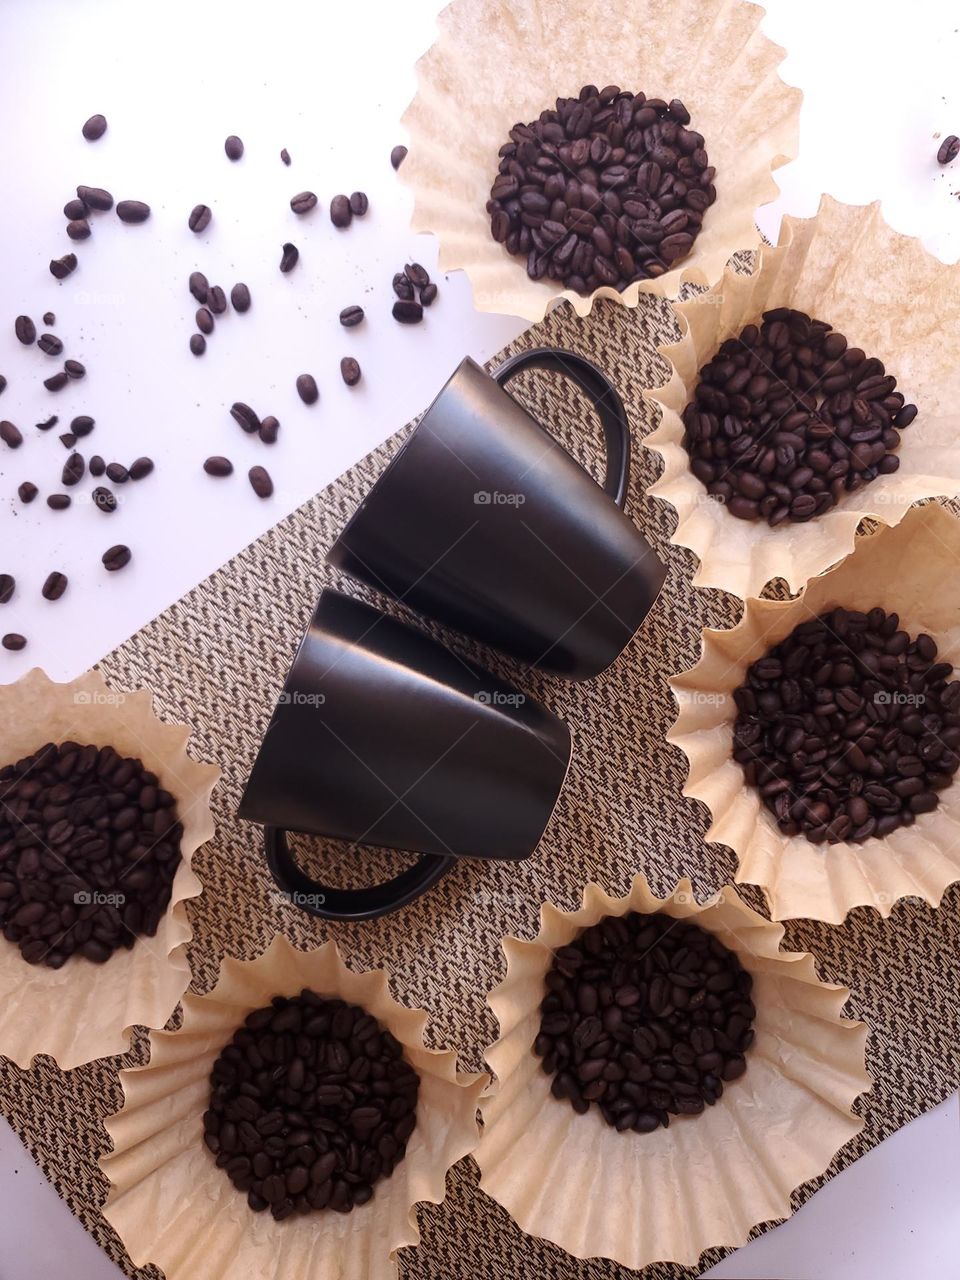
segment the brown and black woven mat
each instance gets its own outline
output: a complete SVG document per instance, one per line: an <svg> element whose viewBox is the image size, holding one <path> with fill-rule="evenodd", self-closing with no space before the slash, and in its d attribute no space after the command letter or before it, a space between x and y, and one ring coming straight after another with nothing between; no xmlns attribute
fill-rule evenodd
<svg viewBox="0 0 960 1280"><path fill-rule="evenodd" d="M560 714L573 729L574 757L563 796L536 855L523 864L462 862L427 896L394 917L359 925L327 925L274 901L257 830L234 817L242 787L295 648L323 584L364 594L325 569L323 553L404 438L401 432L151 623L100 664L115 688L152 687L160 716L194 726L191 754L220 763L226 773L213 798L219 831L194 861L206 892L189 906L195 935L190 951L196 990L209 990L224 954L253 958L279 930L304 949L334 936L352 967L388 966L397 998L430 1010L432 1043L457 1047L466 1068L481 1069L483 1048L497 1034L484 994L503 975L502 934L534 935L543 900L574 908L588 879L621 894L639 868L661 895L687 874L703 897L734 877L731 851L702 843L708 819L701 805L681 798L685 760L664 738L675 712L666 678L697 660L702 627L734 625L740 608L729 596L691 589L692 556L668 545L675 515L644 496L659 464L638 447L627 508L670 568L666 587L651 617L615 666L596 681L576 686L531 674L442 631L445 640L518 682ZM952 887L939 910L906 900L886 923L870 910L857 910L840 929L800 921L788 927L785 945L815 953L822 977L853 989L847 1012L871 1024L868 1065L877 1083L861 1103L865 1129L833 1162L828 1178L909 1120L940 1102L960 1086L960 886ZM122 1104L117 1070L145 1059L142 1033L130 1054L63 1074L41 1059L27 1072L0 1061L0 1106L70 1207L108 1253L133 1277L157 1274L134 1269L98 1210L107 1189L95 1163L108 1144L100 1120ZM525 1235L477 1187L477 1167L465 1160L450 1175L447 1201L420 1209L422 1245L401 1254L402 1280L513 1280L520 1276L597 1280L633 1274L606 1260L582 1262ZM523 336L515 348L549 343L579 351L608 371L624 396L638 439L654 425L640 391L661 380L664 367L654 347L677 337L668 307L643 298L635 311L603 303L582 323L565 307ZM578 392L553 374L525 374L510 388L582 460L599 474L600 433ZM387 874L384 854L357 857L361 880ZM654 1280L699 1274L662 1263L643 1273ZM813 1181L793 1197L798 1206L821 1184ZM703 1268L723 1255L719 1249L702 1257ZM335 868L347 884L351 870Z"/></svg>

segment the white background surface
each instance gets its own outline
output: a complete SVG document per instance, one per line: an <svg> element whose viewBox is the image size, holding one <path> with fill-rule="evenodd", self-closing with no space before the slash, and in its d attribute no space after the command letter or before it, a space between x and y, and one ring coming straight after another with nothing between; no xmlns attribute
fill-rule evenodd
<svg viewBox="0 0 960 1280"><path fill-rule="evenodd" d="M0 630L22 631L31 641L22 656L0 652L0 683L37 664L61 678L77 674L407 421L435 392L464 353L484 359L522 329L519 320L474 314L465 280L453 276L420 328L398 327L389 316L392 273L414 257L434 270L434 243L407 231L410 202L389 165L390 148L403 138L397 122L415 87L413 63L431 42L437 0L357 0L343 4L172 3L148 7L105 0L0 0L0 370L9 379L0 414L22 426L27 441L15 454L0 445L0 570L18 577L17 597L1 609ZM946 262L960 257L960 165L937 169L935 133L960 132L960 13L953 4L886 0L770 0L764 30L789 50L782 75L804 90L800 160L778 172L783 197L758 218L775 238L781 212L811 215L823 190L852 203L879 199L894 228L917 235ZM958 1111L955 1099L898 1134L834 1181L788 1223L723 1263L716 1275L790 1280L897 1280L905 1274L960 1275ZM0 1231L9 1233L0 1252L0 1280L45 1280L69 1267L70 1280L104 1280L118 1276L0 1121ZM153 477L120 489L122 508L110 518L80 503L57 515L44 506L67 455L55 436L79 412L98 420L80 451L126 462L148 452L159 464ZM146 199L155 212L145 226L125 227L111 214L96 216L92 239L75 247L64 237L61 210L77 183L106 186L118 198ZM245 279L255 298L247 316L224 316L199 361L187 353L194 306L185 279L197 267L225 288ZM16 343L13 317L56 311L56 331L90 372L55 397L39 385L56 363ZM235 398L281 418L281 441L271 449L240 433L226 411ZM326 214L331 194L366 189L372 212L345 232L335 231ZM99 554L118 540L131 545L136 561L121 574L105 575ZM244 475L256 461L270 468L278 491L269 503L257 500ZM39 599L40 584L52 568L71 576L68 594L55 605ZM199 466L211 452L232 456L238 472L226 482L209 480ZM74 248L81 267L61 286L48 275L47 261ZM322 400L308 409L295 397L294 378L307 370L317 376ZM95 110L107 114L111 128L99 144L84 143L78 127ZM198 201L212 205L215 221L201 238L186 230L186 214ZM322 207L303 220L289 212L288 197L304 188L317 191ZM339 382L339 358L346 353L361 360L365 381L352 392ZM360 329L341 330L336 314L351 302L363 305L369 317ZM281 243L297 242L302 264L287 278L277 272ZM234 166L222 154L228 132L245 139L246 157ZM42 488L32 508L19 506L15 487L27 477ZM65 424L43 436L31 426L55 411ZM289 170L277 158L284 145L294 157Z"/></svg>

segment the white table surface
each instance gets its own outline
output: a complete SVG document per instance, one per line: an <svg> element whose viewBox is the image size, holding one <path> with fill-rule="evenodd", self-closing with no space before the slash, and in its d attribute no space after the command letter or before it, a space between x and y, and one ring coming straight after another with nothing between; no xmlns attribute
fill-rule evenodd
<svg viewBox="0 0 960 1280"><path fill-rule="evenodd" d="M0 0L0 370L9 380L0 413L23 427L27 442L15 453L0 445L0 570L18 577L17 596L0 610L0 628L30 637L23 654L0 653L0 684L39 664L59 679L78 674L404 424L432 396L464 353L485 359L524 328L516 318L477 315L464 278L440 280L440 298L420 328L398 327L389 316L392 273L411 259L435 269L435 244L408 231L410 200L389 166L389 151L403 137L397 122L416 85L412 63L431 43L437 0L257 4L211 0L146 8L116 0ZM960 15L947 2L883 0L769 0L764 30L788 50L782 75L805 91L800 160L779 171L782 197L758 219L774 238L782 212L811 215L823 190L850 202L881 199L887 220L949 262L960 256L960 164L938 170L935 135L960 131ZM957 1098L897 1134L828 1185L794 1218L721 1264L714 1275L773 1280L897 1280L906 1273L959 1274ZM45 1280L69 1262L71 1280L106 1280L120 1275L60 1202L5 1123L0 1120L0 1232L16 1231L17 1247L0 1250L0 1280ZM127 462L146 452L158 462L154 476L119 490L123 505L112 517L79 503L57 515L44 506L67 455L56 437L79 412L95 416L98 426L80 450ZM97 216L91 240L73 247L63 234L61 208L78 183L107 186L117 198L145 199L154 210L148 225L126 228L112 214ZM185 279L197 267L226 288L242 278L254 292L251 312L222 318L201 360L187 353L194 307ZM66 352L87 364L88 377L54 396L39 385L56 363L16 342L12 318L53 309ZM240 433L226 410L238 398L282 420L281 442L271 449ZM372 211L345 232L335 231L325 213L331 194L365 188ZM249 490L244 471L257 461L271 469L277 493L264 503ZM134 563L118 575L103 572L99 554L121 540L133 547ZM40 585L52 568L68 573L71 588L56 605L39 598ZM227 453L238 470L227 482L207 479L199 465L211 453ZM317 191L323 207L303 220L289 212L288 197L304 188ZM58 286L46 263L72 248L81 262L73 278ZM296 398L294 378L307 370L318 378L321 402L308 409ZM198 201L212 205L215 221L200 238L186 229L186 214ZM79 124L96 110L108 115L109 132L98 144L82 141ZM337 367L344 354L355 354L365 370L360 388L344 388ZM302 264L287 278L277 272L281 243L297 242ZM363 305L369 317L359 329L342 330L336 315L351 302ZM221 144L229 132L243 137L247 152L239 165L226 161ZM42 497L28 509L15 496L23 478L39 484ZM53 411L64 424L43 436L31 426ZM278 159L284 145L294 158L289 170Z"/></svg>

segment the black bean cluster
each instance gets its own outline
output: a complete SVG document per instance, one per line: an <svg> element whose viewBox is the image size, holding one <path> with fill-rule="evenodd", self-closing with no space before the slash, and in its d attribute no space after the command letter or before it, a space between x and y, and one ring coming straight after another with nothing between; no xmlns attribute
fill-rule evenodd
<svg viewBox="0 0 960 1280"><path fill-rule="evenodd" d="M296 998L276 997L269 1006L252 1012L217 1059L211 1074L211 1101L204 1118L205 1143L255 1212L269 1209L276 1220L329 1208L345 1213L371 1200L375 1183L390 1176L403 1157L415 1126L420 1077L403 1056L401 1043L372 1016L359 1007L305 990Z"/></svg>
<svg viewBox="0 0 960 1280"><path fill-rule="evenodd" d="M131 949L137 936L153 936L170 900L172 883L181 858L182 825L178 822L174 798L137 759L120 756L114 748L68 742L46 744L34 753L0 770L0 918L4 938L17 944L26 962L60 968L74 953L101 964L119 948Z"/></svg>
<svg viewBox="0 0 960 1280"><path fill-rule="evenodd" d="M586 85L575 98L557 98L555 110L544 110L537 121L515 124L500 152L499 170L487 206L493 238L514 255L525 256L528 275L533 279L550 278L583 295L605 285L622 290L634 281L660 276L690 253L706 210L716 199L715 169L709 165L702 135L688 128L691 114L679 99L668 101L609 87Z"/></svg>
<svg viewBox="0 0 960 1280"><path fill-rule="evenodd" d="M543 1060L543 1070L553 1076L552 1095L566 1100L581 1114L596 1102L606 1121L620 1131L648 1132L669 1124L670 1115L696 1116L722 1096L724 1083L738 1079L747 1068L745 1054L753 1041L752 976L722 941L697 925L663 915L632 912L622 917L607 917L584 931L572 944L558 949L545 982L547 993L541 1005L542 1021L533 1049Z"/></svg>
<svg viewBox="0 0 960 1280"><path fill-rule="evenodd" d="M683 412L684 440L693 473L733 516L747 520L765 520L772 527L788 522L806 522L835 506L846 495L899 468L900 431L915 419L918 407L905 401L882 362L849 345L845 336L826 323L793 309L783 307L764 312L761 326L750 324L737 337L726 340L712 360L701 369L695 393Z"/></svg>
<svg viewBox="0 0 960 1280"><path fill-rule="evenodd" d="M937 643L927 633L912 637L899 627L899 615L875 608L866 613L840 607L802 624L748 669L746 681L737 689L733 755L786 836L802 834L812 843L858 842L887 835L937 807L938 793L950 785L960 764L960 681L951 680L953 665L937 660Z"/></svg>

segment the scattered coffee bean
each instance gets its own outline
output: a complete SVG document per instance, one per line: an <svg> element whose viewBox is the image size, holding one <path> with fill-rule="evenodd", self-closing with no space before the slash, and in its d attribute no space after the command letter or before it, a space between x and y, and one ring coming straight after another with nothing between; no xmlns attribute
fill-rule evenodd
<svg viewBox="0 0 960 1280"><path fill-rule="evenodd" d="M297 248L294 244L287 242L282 247L282 255L280 263L280 271L283 273L288 273L294 269L298 262L299 258L299 252Z"/></svg>
<svg viewBox="0 0 960 1280"><path fill-rule="evenodd" d="M43 384L46 389L52 392L57 392L63 389L70 380L68 374L62 370L44 380Z"/></svg>
<svg viewBox="0 0 960 1280"><path fill-rule="evenodd" d="M56 322L56 315L52 312L49 311L44 313L42 319L44 324L50 326L54 325Z"/></svg>
<svg viewBox="0 0 960 1280"><path fill-rule="evenodd" d="M42 431L46 431L56 426L59 420L57 415L51 415L50 417L42 422L36 424L37 428Z"/></svg>
<svg viewBox="0 0 960 1280"><path fill-rule="evenodd" d="M64 486L71 487L77 484L84 476L86 469L85 459L79 453L73 452L68 458L62 469L61 481Z"/></svg>
<svg viewBox="0 0 960 1280"><path fill-rule="evenodd" d="M364 313L363 308L357 305L345 307L340 313L339 318L340 324L345 327L353 327L361 323L364 318Z"/></svg>
<svg viewBox="0 0 960 1280"><path fill-rule="evenodd" d="M540 1029L533 1046L546 1073L553 1076L550 1092L582 1114L595 1102L607 1123L622 1132L648 1133L669 1123L670 1115L696 1116L718 1101L726 1084L740 1078L747 1068L746 1053L754 1039L752 976L719 938L695 924L658 913L630 913L622 917L606 917L583 931L573 942L558 949L546 978Z"/></svg>
<svg viewBox="0 0 960 1280"><path fill-rule="evenodd" d="M950 135L944 139L939 148L937 154L937 161L942 167L953 162L960 153L960 137L954 135Z"/></svg>
<svg viewBox="0 0 960 1280"><path fill-rule="evenodd" d="M404 274L413 286L418 289L422 289L430 283L430 278L428 273L424 267L418 263L405 264L404 270Z"/></svg>
<svg viewBox="0 0 960 1280"><path fill-rule="evenodd" d="M394 319L401 323L408 324L416 324L423 320L423 309L420 303L414 301L399 299L393 305L392 312Z"/></svg>
<svg viewBox="0 0 960 1280"><path fill-rule="evenodd" d="M365 216L369 208L369 200L365 192L357 191L352 193L349 199L349 203L352 214L356 217L361 217Z"/></svg>
<svg viewBox="0 0 960 1280"><path fill-rule="evenodd" d="M283 148L280 153L280 157L284 165L289 166L291 163L291 158L289 153L287 149Z"/></svg>
<svg viewBox="0 0 960 1280"><path fill-rule="evenodd" d="M138 481L144 478L153 472L155 465L152 459L146 456L140 456L131 465L129 469L129 476L131 480Z"/></svg>
<svg viewBox="0 0 960 1280"><path fill-rule="evenodd" d="M133 200L125 200L118 202L116 212L120 220L128 224L137 224L145 222L150 216L151 211L149 205L141 201Z"/></svg>
<svg viewBox="0 0 960 1280"><path fill-rule="evenodd" d="M412 301L415 297L414 287L408 277L402 272L398 272L393 276L392 285L394 291L397 297L405 301Z"/></svg>
<svg viewBox="0 0 960 1280"><path fill-rule="evenodd" d="M107 119L101 114L95 114L88 119L82 126L82 133L84 138L89 141L95 141L100 139L106 131L107 127Z"/></svg>
<svg viewBox="0 0 960 1280"><path fill-rule="evenodd" d="M319 391L314 377L310 374L300 374L296 380L296 388L299 396L304 403L308 405L312 405L317 402L319 395Z"/></svg>
<svg viewBox="0 0 960 1280"><path fill-rule="evenodd" d="M0 787L7 801L0 811L0 848L12 843L18 852L0 865L0 923L5 939L18 945L25 961L60 968L74 953L96 963L106 962L117 948L131 948L138 936L154 936L170 901L172 883L181 859L182 830L174 799L139 759L122 757L113 747L68 742L45 745L32 755L0 769ZM32 832L33 840L27 843L17 832Z"/></svg>
<svg viewBox="0 0 960 1280"><path fill-rule="evenodd" d="M805 522L836 506L847 494L898 468L899 429L912 421L916 406L907 406L881 361L848 344L846 337L825 322L784 306L765 312L760 326L750 325L720 345L719 351L700 371L694 395L683 411L684 441L693 473L733 517L766 521L772 528L785 522Z"/></svg>
<svg viewBox="0 0 960 1280"><path fill-rule="evenodd" d="M78 415L71 420L71 431L79 438L83 438L91 433L95 425L95 420L91 417L87 415Z"/></svg>
<svg viewBox="0 0 960 1280"><path fill-rule="evenodd" d="M122 484L127 482L129 478L129 471L124 465L117 462L112 462L106 465L105 471L106 477L116 484Z"/></svg>
<svg viewBox="0 0 960 1280"><path fill-rule="evenodd" d="M77 197L90 209L101 211L109 211L113 206L113 196L104 189L81 185L77 187Z"/></svg>
<svg viewBox="0 0 960 1280"><path fill-rule="evenodd" d="M54 570L47 577L43 585L41 594L47 601L57 601L62 597L68 587L68 578L62 573Z"/></svg>
<svg viewBox="0 0 960 1280"><path fill-rule="evenodd" d="M11 449L16 449L20 447L23 442L23 435L19 428L13 423L6 420L0 421L0 440Z"/></svg>
<svg viewBox="0 0 960 1280"><path fill-rule="evenodd" d="M251 1012L217 1059L210 1075L210 1105L203 1118L205 1145L255 1212L269 1210L276 1220L327 1208L344 1213L371 1200L375 1184L393 1173L416 1126L420 1080L417 1073L404 1057L402 1045L375 1017L358 1006L303 990L298 997L275 997L269 1006Z"/></svg>
<svg viewBox="0 0 960 1280"><path fill-rule="evenodd" d="M16 317L15 324L15 333L17 338L23 345L30 346L36 341L37 337L36 326L30 317L23 315Z"/></svg>
<svg viewBox="0 0 960 1280"><path fill-rule="evenodd" d="M198 308L195 314L195 320L198 328L202 334L207 335L212 334L215 324L213 313L205 306Z"/></svg>
<svg viewBox="0 0 960 1280"><path fill-rule="evenodd" d="M74 241L82 241L90 237L91 231L89 223L83 219L69 221L66 226L66 232L69 238Z"/></svg>
<svg viewBox="0 0 960 1280"><path fill-rule="evenodd" d="M191 336L189 343L191 352L196 356L202 355L206 349L206 340L202 333L196 333Z"/></svg>
<svg viewBox="0 0 960 1280"><path fill-rule="evenodd" d="M803 623L749 667L745 681L733 694L738 711L734 727L733 756L786 837L802 835L812 843L862 842L913 824L917 815L936 809L940 792L950 785L960 765L960 681L951 679L953 664L937 660L937 643L926 633L913 637L899 627L899 615L877 607L863 613L839 607Z"/></svg>
<svg viewBox="0 0 960 1280"><path fill-rule="evenodd" d="M218 315L222 314L226 311L227 305L227 301L225 292L222 287L214 285L210 287L207 305L212 313Z"/></svg>
<svg viewBox="0 0 960 1280"><path fill-rule="evenodd" d="M18 487L18 495L22 503L27 504L32 503L37 496L39 491L36 485L29 481L24 481Z"/></svg>
<svg viewBox="0 0 960 1280"><path fill-rule="evenodd" d="M2 573L0 576L0 604L7 604L15 593L16 583L15 579L11 574Z"/></svg>
<svg viewBox="0 0 960 1280"><path fill-rule="evenodd" d="M195 271L190 274L188 285L190 293L194 297L196 301L202 305L207 302L209 294L209 283L207 277L201 271Z"/></svg>
<svg viewBox="0 0 960 1280"><path fill-rule="evenodd" d="M310 191L304 191L293 196L290 201L290 206L294 213L299 215L303 215L309 212L316 207L318 200L316 194Z"/></svg>
<svg viewBox="0 0 960 1280"><path fill-rule="evenodd" d="M109 515L117 510L118 503L116 496L111 490L104 486L99 486L93 489L91 496L93 503L97 509Z"/></svg>
<svg viewBox="0 0 960 1280"><path fill-rule="evenodd" d="M348 196L341 194L333 196L330 206L330 219L335 227L342 228L349 226L353 216Z"/></svg>
<svg viewBox="0 0 960 1280"><path fill-rule="evenodd" d="M93 455L90 459L88 465L88 470L90 475L95 478L99 478L105 474L105 462L101 455Z"/></svg>
<svg viewBox="0 0 960 1280"><path fill-rule="evenodd" d="M4 649L13 652L21 651L25 648L27 643L26 639L23 635L16 633L7 633L0 639L0 643ZM6 905L7 900L3 900L0 904L0 908Z"/></svg>
<svg viewBox="0 0 960 1280"><path fill-rule="evenodd" d="M233 471L233 465L227 457L219 456L211 456L206 459L203 465L203 469L208 475L219 478L229 476Z"/></svg>
<svg viewBox="0 0 960 1280"><path fill-rule="evenodd" d="M250 309L251 303L251 295L248 286L241 282L234 285L231 290L230 299L232 305L235 311L241 314L245 313Z"/></svg>
<svg viewBox="0 0 960 1280"><path fill-rule="evenodd" d="M114 572L124 568L132 559L130 548L122 544L117 544L106 551L102 557L102 562L107 571Z"/></svg>
<svg viewBox="0 0 960 1280"><path fill-rule="evenodd" d="M61 280L66 278L76 269L77 263L76 255L69 253L58 259L52 260L49 265L50 272L56 279Z"/></svg>
<svg viewBox="0 0 960 1280"><path fill-rule="evenodd" d="M56 336L49 333L43 333L37 340L37 345L43 353L52 356L57 356L62 354L64 343Z"/></svg>
<svg viewBox="0 0 960 1280"><path fill-rule="evenodd" d="M71 497L67 494L57 493L47 497L46 501L48 506L51 510L60 511L67 509L71 504Z"/></svg>
<svg viewBox="0 0 960 1280"><path fill-rule="evenodd" d="M392 148L390 159L393 169L397 171L408 153L408 148L402 145L397 145Z"/></svg>
<svg viewBox="0 0 960 1280"><path fill-rule="evenodd" d="M59 435L58 439L63 446L69 450L73 449L77 441L77 436L72 432L67 432Z"/></svg>
<svg viewBox="0 0 960 1280"><path fill-rule="evenodd" d="M236 402L231 406L230 414L242 429L249 434L253 434L259 431L261 424L259 417L251 407L243 402Z"/></svg>
<svg viewBox="0 0 960 1280"><path fill-rule="evenodd" d="M354 386L360 381L361 375L361 370L358 361L352 357L343 357L340 362L341 374L344 382L349 386Z"/></svg>
<svg viewBox="0 0 960 1280"><path fill-rule="evenodd" d="M267 416L262 421L258 433L261 441L266 444L272 444L276 442L279 432L280 424L277 418L273 416Z"/></svg>
<svg viewBox="0 0 960 1280"><path fill-rule="evenodd" d="M235 135L231 135L226 138L224 145L225 152L228 158L232 161L236 161L240 159L244 152L244 145L240 138Z"/></svg>
<svg viewBox="0 0 960 1280"><path fill-rule="evenodd" d="M499 171L486 206L493 236L511 255L523 256L531 279L550 278L583 295L603 286L622 290L634 281L662 275L690 253L708 207L715 201L714 170L709 164L702 135L687 128L690 116L680 100L667 101L608 87L601 91L587 84L576 98L559 98L532 123L516 123L500 153Z"/></svg>
<svg viewBox="0 0 960 1280"><path fill-rule="evenodd" d="M63 213L68 221L73 221L86 220L90 210L85 201L78 198L72 198L63 206ZM44 323L52 323L45 320Z"/></svg>
<svg viewBox="0 0 960 1280"><path fill-rule="evenodd" d="M81 362L71 359L65 360L64 370L69 378L76 380L83 378L86 373L85 367Z"/></svg>
<svg viewBox="0 0 960 1280"><path fill-rule="evenodd" d="M206 230L210 223L212 216L212 212L210 208L203 204L197 204L192 210L188 218L188 226L190 230L198 234Z"/></svg>
<svg viewBox="0 0 960 1280"><path fill-rule="evenodd" d="M1 395L8 385L6 377L0 374L0 393Z"/></svg>
<svg viewBox="0 0 960 1280"><path fill-rule="evenodd" d="M262 499L270 497L274 490L272 479L266 469L261 466L255 466L248 471L248 479L256 495Z"/></svg>
<svg viewBox="0 0 960 1280"><path fill-rule="evenodd" d="M439 289L435 283L430 282L420 290L420 301L423 306L430 307L435 300Z"/></svg>

